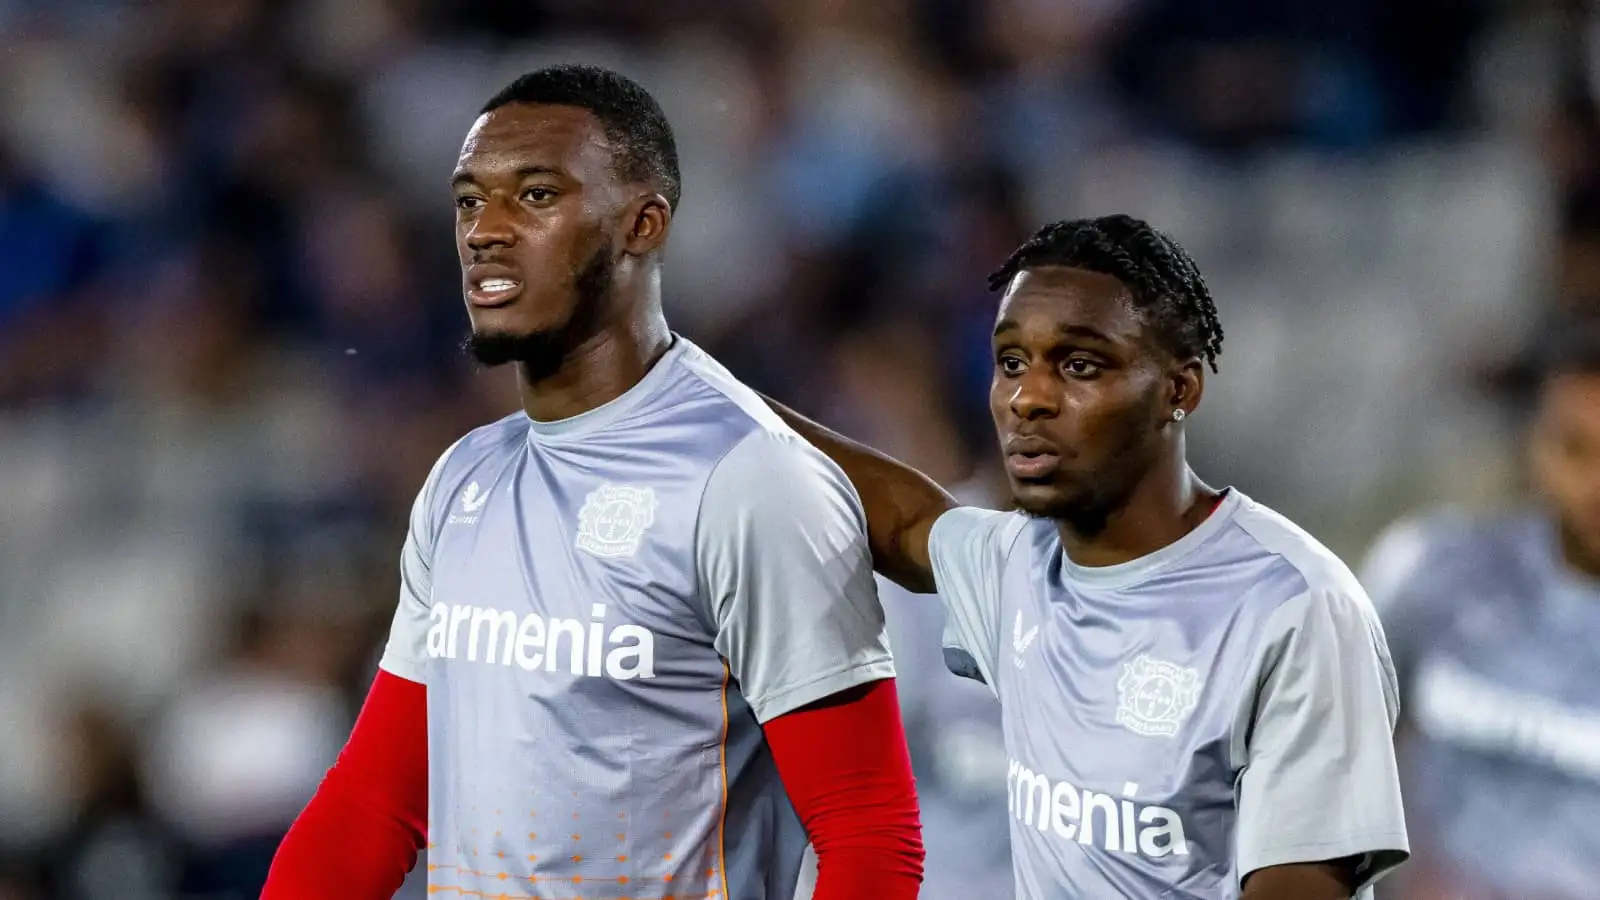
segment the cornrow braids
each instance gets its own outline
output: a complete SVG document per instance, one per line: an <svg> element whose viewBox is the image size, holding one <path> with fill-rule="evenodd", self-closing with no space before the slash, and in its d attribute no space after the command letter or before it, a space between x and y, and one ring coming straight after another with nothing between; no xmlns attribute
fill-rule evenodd
<svg viewBox="0 0 1600 900"><path fill-rule="evenodd" d="M1144 312L1170 349L1181 357L1201 357L1215 373L1223 335L1212 296L1194 261L1175 240L1140 219L1121 214L1089 219L1062 220L1044 226L1013 252L1003 265L988 277L990 290L1004 290L1021 270L1044 264L1084 269L1115 277L1130 289L1135 306Z"/></svg>

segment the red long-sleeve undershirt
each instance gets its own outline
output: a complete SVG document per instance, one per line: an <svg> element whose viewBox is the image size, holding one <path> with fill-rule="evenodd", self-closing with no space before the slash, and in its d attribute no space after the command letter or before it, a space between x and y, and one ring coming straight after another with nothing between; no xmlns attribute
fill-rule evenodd
<svg viewBox="0 0 1600 900"><path fill-rule="evenodd" d="M380 669L371 687L349 739L308 805L289 830L274 859L261 900L331 900L389 900L402 885L426 839L428 777L427 768L426 687Z"/></svg>
<svg viewBox="0 0 1600 900"><path fill-rule="evenodd" d="M893 682L885 679L768 721L764 730L786 790L811 839L820 865L813 900L914 900L921 882L923 858L919 811ZM288 832L274 860L261 900L389 900L405 879L426 839L427 787L426 688L382 670L378 672L350 738L309 804Z"/></svg>
<svg viewBox="0 0 1600 900"><path fill-rule="evenodd" d="M807 830L818 860L818 878L812 900L915 900L922 880L924 858L919 807L893 680L882 680L842 693L820 703L772 719L763 727L784 787Z"/></svg>

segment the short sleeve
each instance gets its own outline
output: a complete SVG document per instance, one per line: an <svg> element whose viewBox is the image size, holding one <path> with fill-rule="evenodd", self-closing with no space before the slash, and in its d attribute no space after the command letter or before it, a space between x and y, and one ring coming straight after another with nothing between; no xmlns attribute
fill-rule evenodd
<svg viewBox="0 0 1600 900"><path fill-rule="evenodd" d="M388 640L378 667L395 675L426 685L426 637L431 624L432 564L438 524L433 517L433 497L444 465L454 448L453 444L437 461L414 501L401 554L400 567L401 583L397 608L392 621Z"/></svg>
<svg viewBox="0 0 1600 900"><path fill-rule="evenodd" d="M1293 599L1273 613L1257 656L1253 716L1243 716L1244 763L1238 786L1237 870L1241 875L1270 866L1360 857L1360 886L1368 885L1409 856L1393 736L1398 713L1397 685L1382 630L1367 598L1355 587L1355 595L1339 590L1314 590Z"/></svg>
<svg viewBox="0 0 1600 900"><path fill-rule="evenodd" d="M956 674L975 679L995 688L994 669L999 651L1000 587L1005 561L1027 521L1023 515L971 507L957 507L942 514L932 527L929 539L929 552L937 591L946 606L945 655L947 666Z"/></svg>
<svg viewBox="0 0 1600 900"><path fill-rule="evenodd" d="M725 455L709 478L701 503L696 540L697 567L715 628L715 644L759 722L764 722L852 687L894 676L882 608L877 594L861 502L841 470L820 452L794 434L762 430L753 432Z"/></svg>

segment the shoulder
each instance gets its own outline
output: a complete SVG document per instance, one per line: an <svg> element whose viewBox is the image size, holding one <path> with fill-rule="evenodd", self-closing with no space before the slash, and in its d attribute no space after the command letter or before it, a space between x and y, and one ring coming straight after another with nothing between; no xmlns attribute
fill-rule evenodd
<svg viewBox="0 0 1600 900"><path fill-rule="evenodd" d="M687 376L686 380L698 387L696 392L708 398L719 417L737 426L742 426L741 431L758 431L793 435L794 433L755 391L738 379L718 361L696 345L684 338L678 338L684 344L677 358L677 364Z"/></svg>
<svg viewBox="0 0 1600 900"><path fill-rule="evenodd" d="M1297 639L1302 642L1386 647L1387 643L1380 620L1370 599L1358 586L1354 590L1324 585L1311 588L1288 599L1277 607L1267 621L1265 643L1270 644L1277 639Z"/></svg>
<svg viewBox="0 0 1600 900"><path fill-rule="evenodd" d="M818 493L846 495L859 514L860 502L841 468L782 421L759 395L698 347L688 342L679 359L681 367L701 386L717 419L728 429L728 438L708 477L703 505L732 503L742 508L770 508L777 511L792 503L796 512L813 505Z"/></svg>
<svg viewBox="0 0 1600 900"><path fill-rule="evenodd" d="M727 446L708 475L701 503L700 530L703 535L749 526L752 522L784 526L784 530L812 527L839 527L865 534L865 512L854 488L838 465L787 425L759 396L698 347L688 344L679 360L711 397L716 416L729 430Z"/></svg>
<svg viewBox="0 0 1600 900"><path fill-rule="evenodd" d="M1517 570L1526 540L1537 522L1533 516L1484 517L1459 508L1448 508L1423 515L1406 517L1390 525L1374 540L1363 561L1361 579L1381 608L1420 588L1424 582L1441 587L1477 582L1482 577L1504 577L1504 572Z"/></svg>
<svg viewBox="0 0 1600 900"><path fill-rule="evenodd" d="M1249 538L1251 546L1245 551L1256 558L1252 565L1260 627L1255 644L1260 662L1270 670L1284 654L1377 659L1384 674L1385 691L1392 693L1393 672L1386 639L1378 614L1365 588L1347 564L1307 531L1271 508L1245 497L1236 519L1236 527Z"/></svg>
<svg viewBox="0 0 1600 900"><path fill-rule="evenodd" d="M472 468L485 459L504 456L522 447L529 430L529 423L525 414L519 411L491 423L474 428L451 445L441 456L436 466L436 470L443 473Z"/></svg>
<svg viewBox="0 0 1600 900"><path fill-rule="evenodd" d="M1008 556L1026 529L1030 518L1021 512L996 510L972 506L959 506L945 511L933 524L929 539L930 551L935 557L951 557L966 553L992 554L1002 559Z"/></svg>
<svg viewBox="0 0 1600 900"><path fill-rule="evenodd" d="M1236 522L1269 557L1274 575L1287 576L1266 618L1262 647L1283 647L1289 642L1306 647L1344 647L1348 651L1387 659L1386 643L1380 621L1368 593L1347 564L1304 529L1265 505L1246 498Z"/></svg>
<svg viewBox="0 0 1600 900"><path fill-rule="evenodd" d="M763 572L789 582L789 590L799 590L821 564L835 576L864 573L870 585L871 567L865 511L851 483L833 461L774 417L770 424L751 418L752 426L715 463L704 483L695 525L695 551L703 572L731 577L740 572Z"/></svg>
<svg viewBox="0 0 1600 900"><path fill-rule="evenodd" d="M851 483L835 463L804 439L778 422L776 428L756 427L749 430L717 461L708 477L701 504L702 527L751 519L839 520L864 533L866 515Z"/></svg>
<svg viewBox="0 0 1600 900"><path fill-rule="evenodd" d="M518 412L494 422L476 428L459 438L442 452L435 462L424 484L420 498L430 504L436 503L441 496L452 496L464 488L473 473L479 470L485 462L505 457L521 446L527 434L528 424L525 414Z"/></svg>
<svg viewBox="0 0 1600 900"><path fill-rule="evenodd" d="M1243 497L1234 524L1253 544L1254 555L1259 555L1267 564L1270 579L1281 581L1283 588L1278 592L1278 599L1285 602L1301 596L1344 596L1366 601L1366 593L1349 566L1315 537L1280 513L1248 497Z"/></svg>

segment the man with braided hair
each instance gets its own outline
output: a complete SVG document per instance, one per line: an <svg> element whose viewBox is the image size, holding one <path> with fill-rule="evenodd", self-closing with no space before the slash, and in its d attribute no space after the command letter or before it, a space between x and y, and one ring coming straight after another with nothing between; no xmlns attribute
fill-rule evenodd
<svg viewBox="0 0 1600 900"><path fill-rule="evenodd" d="M991 404L1016 510L961 508L926 476L784 409L779 412L844 469L864 501L875 567L912 591L940 593L950 613L945 655L953 671L987 683L1002 704L1015 882L1019 900L1071 897L1313 899L1370 897L1371 883L1409 855L1393 743L1398 693L1386 641L1367 597L1346 566L1304 531L1234 488L1210 488L1187 465L1184 436L1220 350L1222 333L1208 288L1192 260L1172 238L1129 216L1048 224L1014 253L990 280L1003 293L995 329Z"/></svg>

